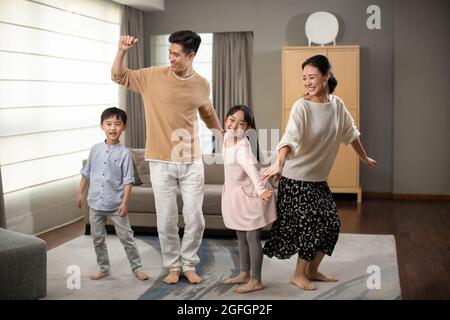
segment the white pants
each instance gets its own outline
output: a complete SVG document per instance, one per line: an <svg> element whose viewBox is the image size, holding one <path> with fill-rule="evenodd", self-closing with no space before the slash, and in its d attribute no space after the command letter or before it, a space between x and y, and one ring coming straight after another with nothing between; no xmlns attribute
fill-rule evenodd
<svg viewBox="0 0 450 320"><path fill-rule="evenodd" d="M157 226L163 262L163 266L171 271L177 270L182 271L194 270L199 261L197 252L201 244L205 223L203 215L202 208L204 193L204 171L203 162L200 160L190 164L150 161L150 171L152 187L155 199L157 218ZM178 224L177 190L180 190L183 202L183 207L182 212L185 225L183 238L180 244Z"/></svg>

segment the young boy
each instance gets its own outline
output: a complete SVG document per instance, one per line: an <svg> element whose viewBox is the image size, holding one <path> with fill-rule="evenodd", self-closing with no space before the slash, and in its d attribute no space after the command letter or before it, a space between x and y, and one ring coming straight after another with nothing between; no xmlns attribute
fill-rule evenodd
<svg viewBox="0 0 450 320"><path fill-rule="evenodd" d="M124 247L134 275L141 280L146 280L150 277L141 270L141 262L140 257L127 216L128 212L128 203L134 179L132 158L129 151L119 141L122 132L126 130L127 114L122 110L114 107L104 110L101 116L101 129L105 132L106 140L93 146L90 151L88 160L81 172L82 176L77 197L77 205L80 209L84 205L83 195L89 182L88 204L90 208L90 224L99 271L91 276L91 280L97 280L109 275L110 264L105 241L106 232L105 225L107 217L110 217L114 224L116 233Z"/></svg>

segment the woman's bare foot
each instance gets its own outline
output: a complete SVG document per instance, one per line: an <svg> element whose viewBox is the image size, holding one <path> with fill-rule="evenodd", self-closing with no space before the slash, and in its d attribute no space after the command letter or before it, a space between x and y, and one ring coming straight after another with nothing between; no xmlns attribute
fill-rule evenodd
<svg viewBox="0 0 450 320"><path fill-rule="evenodd" d="M183 276L186 277L188 281L192 284L198 284L202 282L202 278L193 270L190 270L183 272Z"/></svg>
<svg viewBox="0 0 450 320"><path fill-rule="evenodd" d="M174 284L178 283L180 275L181 275L181 271L176 270L174 271L170 271L168 275L163 279L163 283L164 282L168 284Z"/></svg>
<svg viewBox="0 0 450 320"><path fill-rule="evenodd" d="M98 280L105 277L109 276L109 273L99 272L96 273L90 276L90 279L93 280Z"/></svg>
<svg viewBox="0 0 450 320"><path fill-rule="evenodd" d="M306 276L294 276L291 280L290 282L300 288L307 291L316 290L316 287L310 282Z"/></svg>
<svg viewBox="0 0 450 320"><path fill-rule="evenodd" d="M248 272L240 272L240 273L238 276L224 280L223 283L228 285L241 284L245 284L249 282L250 278L250 276Z"/></svg>
<svg viewBox="0 0 450 320"><path fill-rule="evenodd" d="M137 278L142 281L144 281L150 278L149 277L146 272L141 271L137 271L134 273Z"/></svg>
<svg viewBox="0 0 450 320"><path fill-rule="evenodd" d="M307 272L306 275L307 278L312 281L319 281L330 282L334 282L339 281L334 277L325 275L317 271L313 272Z"/></svg>
<svg viewBox="0 0 450 320"><path fill-rule="evenodd" d="M238 293L247 293L255 291L264 289L264 286L260 280L254 279L250 279L247 283L235 289L234 291Z"/></svg>

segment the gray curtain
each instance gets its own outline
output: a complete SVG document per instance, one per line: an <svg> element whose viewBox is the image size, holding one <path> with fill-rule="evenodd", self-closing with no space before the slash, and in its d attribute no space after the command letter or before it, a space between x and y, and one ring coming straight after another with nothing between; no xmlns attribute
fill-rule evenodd
<svg viewBox="0 0 450 320"><path fill-rule="evenodd" d="M213 101L219 120L223 123L226 114L230 107L236 104L245 104L252 109L251 92L251 70L253 51L253 32L228 32L224 33L213 33Z"/></svg>
<svg viewBox="0 0 450 320"><path fill-rule="evenodd" d="M6 228L6 216L3 193L2 181L1 170L1 165L0 167L0 228Z"/></svg>
<svg viewBox="0 0 450 320"><path fill-rule="evenodd" d="M146 131L143 102L140 94L132 92L120 87L120 107L126 109L128 117L128 128L125 133L125 146L132 148L145 148ZM131 69L138 69L144 67L144 12L124 5L124 7L121 24L121 35L132 35L137 37L139 41L134 48L130 49L127 53L125 62L127 67Z"/></svg>

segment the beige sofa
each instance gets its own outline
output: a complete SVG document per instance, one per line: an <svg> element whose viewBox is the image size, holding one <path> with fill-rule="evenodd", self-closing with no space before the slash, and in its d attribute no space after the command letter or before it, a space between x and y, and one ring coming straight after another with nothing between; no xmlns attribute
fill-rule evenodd
<svg viewBox="0 0 450 320"><path fill-rule="evenodd" d="M156 231L156 213L154 197L150 179L149 164L145 161L144 154L144 149L130 149L133 157L135 180L135 185L133 186L129 204L129 217L131 226L135 232L150 232L152 233ZM222 188L224 181L224 171L223 162L221 156L217 155L203 155L203 159L205 172L205 184L204 188L205 192L203 204L203 212L205 220L205 234L235 234L224 226L221 211L221 200ZM184 226L182 215L182 202L180 194L178 190L177 195L177 199L179 211L179 219L178 223L180 228ZM86 234L90 234L89 213L85 208L84 213L86 228ZM109 226L108 230L112 230L112 221L107 221Z"/></svg>

